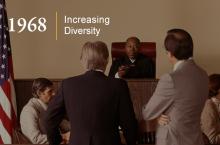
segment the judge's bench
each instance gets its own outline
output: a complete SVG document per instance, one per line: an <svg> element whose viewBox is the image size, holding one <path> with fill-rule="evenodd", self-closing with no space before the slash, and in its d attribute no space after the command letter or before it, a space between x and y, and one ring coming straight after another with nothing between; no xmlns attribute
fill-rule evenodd
<svg viewBox="0 0 220 145"><path fill-rule="evenodd" d="M155 142L155 121L150 121L143 123L142 110L143 105L145 105L148 101L152 95L156 87L158 80L156 79L128 79L130 80L126 80L128 84L133 104L133 105L135 111L136 117L140 125L139 126L141 131L142 129L142 133L138 135L138 144L154 144ZM15 80L15 87L17 99L18 117L19 120L20 113L23 107L28 101L32 96L31 92L31 88L33 81L33 79L19 79ZM59 88L59 86L62 80L56 79L52 79L53 84L54 82L55 89ZM19 141L19 137L16 137L15 142L13 143L19 144L24 143L21 138Z"/></svg>

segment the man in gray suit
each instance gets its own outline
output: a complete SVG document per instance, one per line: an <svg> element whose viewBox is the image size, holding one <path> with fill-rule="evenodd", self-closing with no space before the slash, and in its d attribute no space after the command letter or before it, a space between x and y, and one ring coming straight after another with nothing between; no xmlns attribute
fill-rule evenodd
<svg viewBox="0 0 220 145"><path fill-rule="evenodd" d="M205 71L195 64L192 58L193 54L193 42L191 37L189 33L184 30L180 29L172 29L169 30L165 39L165 46L167 53L169 61L173 64L174 68L172 72L162 76L153 95L143 110L143 115L145 120L150 120L159 118L159 123L157 128L156 139L156 145L203 145L202 134L200 127L200 118L202 110L208 95L208 77Z"/></svg>

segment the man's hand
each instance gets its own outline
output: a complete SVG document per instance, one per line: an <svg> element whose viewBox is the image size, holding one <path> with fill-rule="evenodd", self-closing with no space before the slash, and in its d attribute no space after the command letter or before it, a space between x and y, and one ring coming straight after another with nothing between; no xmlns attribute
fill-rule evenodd
<svg viewBox="0 0 220 145"><path fill-rule="evenodd" d="M157 122L158 124L163 126L167 125L170 121L170 120L169 116L165 115L161 114L163 115L161 115L157 118Z"/></svg>
<svg viewBox="0 0 220 145"><path fill-rule="evenodd" d="M63 140L61 144L68 144L69 142L70 134L70 130L69 132L61 134Z"/></svg>

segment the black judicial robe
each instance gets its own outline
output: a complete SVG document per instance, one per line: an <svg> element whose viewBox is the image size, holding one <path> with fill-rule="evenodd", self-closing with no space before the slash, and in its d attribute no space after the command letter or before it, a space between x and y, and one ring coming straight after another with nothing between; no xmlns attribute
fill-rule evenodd
<svg viewBox="0 0 220 145"><path fill-rule="evenodd" d="M134 63L132 63L130 59L127 56L114 60L110 69L109 76L111 77L115 77L115 75L118 71L118 68L123 65L128 66L132 66L127 71L124 77L122 78L155 78L155 66L152 60L141 54L138 54Z"/></svg>

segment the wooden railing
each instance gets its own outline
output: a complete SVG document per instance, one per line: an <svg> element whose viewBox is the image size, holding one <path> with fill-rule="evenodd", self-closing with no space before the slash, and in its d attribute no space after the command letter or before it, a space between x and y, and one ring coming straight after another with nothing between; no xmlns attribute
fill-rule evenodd
<svg viewBox="0 0 220 145"><path fill-rule="evenodd" d="M158 80L154 79L150 80L142 79L135 79L131 80L127 80L128 85L129 87L132 100L137 120L140 122L143 118L141 113L143 105L147 103L155 90ZM15 81L15 85L17 100L18 114L18 118L23 107L28 101L32 96L31 92L31 88L33 80L34 79L18 79L16 80ZM146 122L147 127L143 128L145 129L145 134L142 135L144 136L139 136L139 141L138 141L140 145L154 145L149 143L146 144L147 140L151 139L153 139L148 137L154 135L155 133L155 126L154 122ZM56 90L59 86L62 80L60 79L52 79L53 84L54 83L55 88ZM17 144L18 144L22 142L21 140L21 142L13 142ZM28 144L27 142L23 142L24 143ZM151 133L150 135L148 134Z"/></svg>
<svg viewBox="0 0 220 145"><path fill-rule="evenodd" d="M158 80L145 80L139 79L135 80L133 79L131 80L127 80L128 85L130 90L130 92L134 107L137 119L140 120L142 119L141 111L144 104L146 104L152 95L154 91L157 84ZM15 87L17 100L18 116L20 115L21 110L23 107L28 101L32 96L31 90L32 82L33 84L33 79L19 79L15 80ZM59 88L59 86L62 80L60 79L52 79L53 84L54 82L55 89Z"/></svg>
<svg viewBox="0 0 220 145"><path fill-rule="evenodd" d="M143 120L142 113L142 107L148 102L154 91L156 87L158 80L154 79L149 80L147 79L134 79L130 80L126 80L128 84L135 112L138 122L140 122ZM33 79L18 79L16 80L15 81L15 86L17 101L18 117L19 119L20 113L23 107L28 101L32 96L31 90L32 82L33 84ZM151 133L150 136L152 135L154 136L155 127L154 123L151 122L150 124L150 122L145 124L148 125L144 128L146 134L145 134L142 135L144 136L139 137L139 142L142 143L147 142L147 141L149 138L145 135ZM52 79L53 84L54 82L55 89L58 89L60 84L62 80L60 79Z"/></svg>

